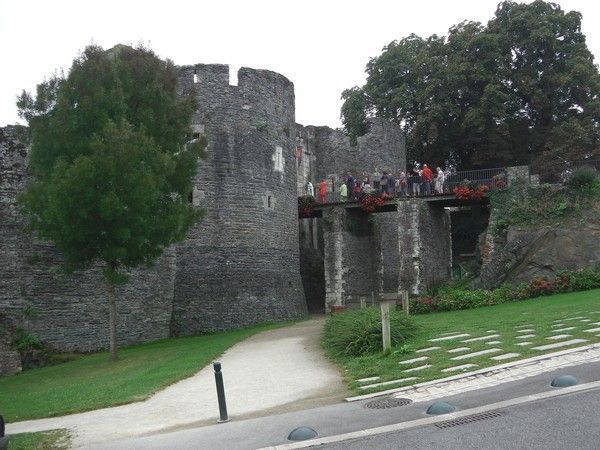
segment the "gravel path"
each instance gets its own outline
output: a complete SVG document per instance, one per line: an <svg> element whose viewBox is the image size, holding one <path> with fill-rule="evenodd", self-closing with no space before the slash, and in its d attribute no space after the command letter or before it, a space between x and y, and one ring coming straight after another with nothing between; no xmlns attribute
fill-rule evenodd
<svg viewBox="0 0 600 450"><path fill-rule="evenodd" d="M282 328L259 333L230 348L219 359L222 363L229 415L233 420L314 407L341 401L349 393L338 370L324 356L319 344L319 340L325 318L320 317ZM173 429L212 424L218 419L218 412L212 363L192 377L176 383L141 402L60 417L19 422L7 425L7 434L61 428L67 428L72 433L74 447Z"/></svg>

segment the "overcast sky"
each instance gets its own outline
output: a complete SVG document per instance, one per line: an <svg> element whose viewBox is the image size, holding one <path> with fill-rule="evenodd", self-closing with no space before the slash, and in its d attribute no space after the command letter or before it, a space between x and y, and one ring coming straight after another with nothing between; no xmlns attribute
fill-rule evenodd
<svg viewBox="0 0 600 450"><path fill-rule="evenodd" d="M339 126L340 95L343 89L364 83L364 68L369 58L380 54L382 47L393 40L415 33L422 36L445 33L449 27L463 20L486 22L493 16L498 0L418 0L412 1L354 0L214 0L209 2L185 0L104 0L99 2L56 0L0 0L0 52L2 59L0 70L0 125L18 122L15 99L22 89L33 90L37 83L61 68L68 69L74 57L90 42L109 48L118 43L135 44L143 41L162 57L171 59L177 64L218 63L274 70L288 77L296 86L296 121L303 124ZM600 0L557 0L564 10L577 10L583 14L583 31L597 64L600 57Z"/></svg>

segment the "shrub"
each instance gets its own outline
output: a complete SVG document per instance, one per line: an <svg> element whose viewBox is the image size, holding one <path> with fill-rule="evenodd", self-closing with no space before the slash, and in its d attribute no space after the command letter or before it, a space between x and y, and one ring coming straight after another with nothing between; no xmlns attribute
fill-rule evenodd
<svg viewBox="0 0 600 450"><path fill-rule="evenodd" d="M340 356L358 356L375 353L382 350L382 332L380 312L378 308L367 308L365 309L348 311L334 314L329 317L326 323L323 340L324 347L335 357ZM412 319L399 310L391 310L390 317L391 340L393 347L402 344L416 333L417 327Z"/></svg>
<svg viewBox="0 0 600 450"><path fill-rule="evenodd" d="M567 182L567 185L573 188L578 189L583 189L594 184L598 177L598 171L594 167L588 166L578 168L574 169L569 178Z"/></svg>
<svg viewBox="0 0 600 450"><path fill-rule="evenodd" d="M440 311L446 311L468 309L499 304L511 301L520 300L567 292L596 289L600 288L600 266L576 271L567 271L559 272L554 278L540 277L534 279L527 283L523 283L516 287L502 286L493 290L471 290L464 287L448 287L440 288L435 296L422 296L410 299L411 312L418 314Z"/></svg>
<svg viewBox="0 0 600 450"><path fill-rule="evenodd" d="M22 327L17 327L13 336L12 345L20 354L23 369L35 368L44 366L46 364L48 355L47 351L42 341L34 334L28 334Z"/></svg>
<svg viewBox="0 0 600 450"><path fill-rule="evenodd" d="M568 289L571 291L580 291L600 288L600 266L595 268L587 268L579 271L565 272L559 274L559 276L568 278Z"/></svg>

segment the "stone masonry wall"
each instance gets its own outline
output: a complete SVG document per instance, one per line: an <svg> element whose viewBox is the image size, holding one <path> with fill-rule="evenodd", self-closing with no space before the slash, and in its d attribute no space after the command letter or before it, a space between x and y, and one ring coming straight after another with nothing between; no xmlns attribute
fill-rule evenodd
<svg viewBox="0 0 600 450"><path fill-rule="evenodd" d="M344 180L348 170L356 176L361 176L363 172L371 173L384 170L390 170L394 173L405 170L406 164L405 138L401 129L395 124L379 119L372 119L369 131L365 136L359 137L356 145L352 145L349 138L342 130L325 127L308 126L299 128L298 135L314 159L311 176L314 184L324 178L328 179L333 175L340 182Z"/></svg>
<svg viewBox="0 0 600 450"><path fill-rule="evenodd" d="M60 256L49 243L41 242L24 231L24 225L17 211L17 196L24 188L28 178L25 167L27 153L25 148L0 129L0 206L0 253L4 259L0 269L0 309L4 320L12 326L22 326L29 332L35 333L52 348L63 351L90 351L106 347L108 340L108 313L103 280L99 270L95 269L67 276L62 273L60 266ZM168 337L171 315L174 274L174 249L169 249L153 268L136 270L127 284L117 290L119 319L118 328L118 340L121 345L143 342Z"/></svg>
<svg viewBox="0 0 600 450"><path fill-rule="evenodd" d="M180 67L180 88L184 91L194 88L200 105L193 119L195 130L206 135L208 141L207 158L199 163L193 202L207 212L203 222L189 232L187 238L177 249L177 274L175 287L172 332L176 334L189 334L203 331L229 329L265 321L298 318L306 314L306 304L299 269L299 259L295 146L294 95L293 84L283 76L270 71L242 68L238 73L238 86L229 85L229 67L221 65L197 65Z"/></svg>
<svg viewBox="0 0 600 450"><path fill-rule="evenodd" d="M364 296L370 299L373 292L378 292L374 284L376 268L378 257L372 229L368 215L364 214L349 213L341 206L324 211L324 244L325 296L326 311L342 306L348 306L359 303L359 297Z"/></svg>
<svg viewBox="0 0 600 450"><path fill-rule="evenodd" d="M398 202L398 239L400 261L399 268L399 290L407 290L412 294L423 293L450 278L451 274L452 257L451 252L450 214L442 208L430 206L428 202L417 199L410 199Z"/></svg>

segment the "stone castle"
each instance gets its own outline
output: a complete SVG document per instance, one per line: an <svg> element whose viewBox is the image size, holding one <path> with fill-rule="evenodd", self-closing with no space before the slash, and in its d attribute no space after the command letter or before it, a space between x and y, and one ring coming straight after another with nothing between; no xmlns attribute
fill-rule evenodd
<svg viewBox="0 0 600 450"><path fill-rule="evenodd" d="M297 197L303 194L308 180L316 184L322 178L341 180L347 171L360 173L380 168L397 171L406 167L404 137L398 126L374 120L369 133L353 145L341 130L296 124L294 86L286 77L270 71L240 68L237 85L231 85L228 65L198 65L178 67L180 92L195 87L199 106L193 119L193 134L207 136L207 157L200 161L190 201L207 212L202 222L188 233L186 240L168 249L152 267L138 268L118 293L118 342L123 345L209 331L229 329L262 322L301 318L309 311L324 312L356 295L398 288L398 228L395 218L380 219L374 228L369 222L367 232L353 233L334 226L341 218L298 219ZM52 349L64 351L90 351L107 347L107 305L101 273L97 268L65 277L60 270L60 256L50 243L39 241L26 232L17 210L17 197L27 183L27 150L8 128L0 131L0 256L0 320L10 327L20 326L36 335Z"/></svg>

